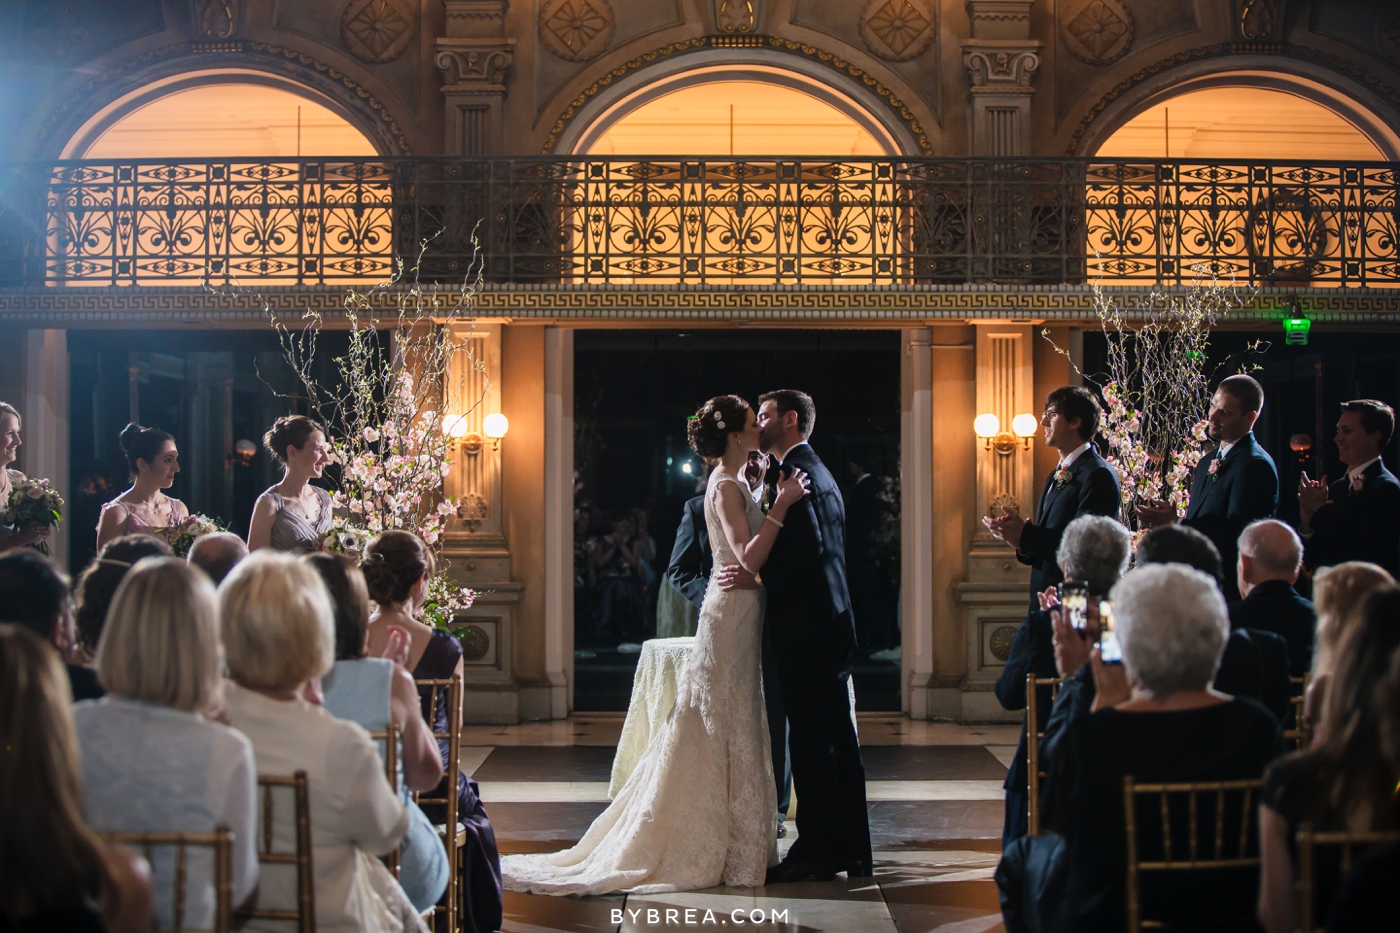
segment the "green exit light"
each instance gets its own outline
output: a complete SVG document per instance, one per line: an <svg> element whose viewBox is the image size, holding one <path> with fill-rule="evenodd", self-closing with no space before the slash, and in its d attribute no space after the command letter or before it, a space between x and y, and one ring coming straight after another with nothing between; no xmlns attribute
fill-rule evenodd
<svg viewBox="0 0 1400 933"><path fill-rule="evenodd" d="M1302 317L1291 317L1283 320L1283 326L1286 336L1286 344L1304 346L1308 344L1311 324L1310 318Z"/></svg>

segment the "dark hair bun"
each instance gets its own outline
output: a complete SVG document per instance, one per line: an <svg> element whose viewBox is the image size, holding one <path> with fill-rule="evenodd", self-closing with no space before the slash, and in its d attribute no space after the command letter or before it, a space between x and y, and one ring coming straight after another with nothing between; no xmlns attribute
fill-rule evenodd
<svg viewBox="0 0 1400 933"><path fill-rule="evenodd" d="M732 395L714 397L706 402L687 423L687 439L693 450L701 457L710 460L721 458L728 447L729 434L743 430L751 407L743 398Z"/></svg>
<svg viewBox="0 0 1400 933"><path fill-rule="evenodd" d="M416 535L402 530L390 530L379 534L371 540L365 549L361 565L370 598L382 607L404 602L419 579L432 574L434 567L432 555Z"/></svg>
<svg viewBox="0 0 1400 933"><path fill-rule="evenodd" d="M296 414L279 417L263 437L263 445L281 464L286 465L286 451L289 446L301 449L313 433L318 432L325 434L325 430L319 423L305 415Z"/></svg>
<svg viewBox="0 0 1400 933"><path fill-rule="evenodd" d="M142 460L152 464L167 441L173 441L173 435L158 428L147 428L135 423L129 423L119 434L119 443L126 456L131 475L139 473L137 461Z"/></svg>

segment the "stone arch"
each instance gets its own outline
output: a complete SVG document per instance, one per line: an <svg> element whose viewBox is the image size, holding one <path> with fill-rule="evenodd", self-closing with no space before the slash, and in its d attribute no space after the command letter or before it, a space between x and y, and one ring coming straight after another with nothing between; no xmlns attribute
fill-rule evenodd
<svg viewBox="0 0 1400 933"><path fill-rule="evenodd" d="M41 129L30 149L36 159L72 158L124 116L162 96L184 89L218 83L251 83L280 89L305 97L342 117L370 141L380 156L412 155L404 128L407 124L390 107L344 72L297 51L260 43L236 43L229 51L193 53L186 43L131 59L95 76L59 103Z"/></svg>
<svg viewBox="0 0 1400 933"><path fill-rule="evenodd" d="M569 154L586 150L588 140L597 138L611 123L644 104L676 89L724 79L768 81L807 92L856 120L880 140L890 155L933 155L928 133L906 103L878 80L850 62L805 44L773 37L747 37L743 44L712 36L680 42L632 60L604 75L571 101L548 134L544 148L546 154Z"/></svg>
<svg viewBox="0 0 1400 933"><path fill-rule="evenodd" d="M1132 118L1156 105L1184 93L1216 87L1252 87L1289 93L1323 106L1349 122L1374 143L1386 160L1400 160L1400 96L1392 88L1389 97L1352 76L1350 63L1313 61L1287 55L1234 54L1223 48L1206 48L1179 55L1135 72L1097 101L1077 126L1068 143L1067 154L1090 156L1115 132Z"/></svg>

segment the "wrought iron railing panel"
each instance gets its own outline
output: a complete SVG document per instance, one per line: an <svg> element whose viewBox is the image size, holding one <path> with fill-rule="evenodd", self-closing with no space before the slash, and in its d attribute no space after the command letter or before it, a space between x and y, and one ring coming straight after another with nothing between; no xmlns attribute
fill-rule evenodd
<svg viewBox="0 0 1400 933"><path fill-rule="evenodd" d="M1400 165L1389 163L1244 163L1065 159L399 159L68 162L0 167L0 284L15 286L253 283L315 285L380 282L427 241L422 275L433 280L460 278L471 266L475 241L488 281L581 284L906 284L1136 282L1176 284L1191 280L1199 263L1242 281L1280 285L1390 286L1400 284Z"/></svg>

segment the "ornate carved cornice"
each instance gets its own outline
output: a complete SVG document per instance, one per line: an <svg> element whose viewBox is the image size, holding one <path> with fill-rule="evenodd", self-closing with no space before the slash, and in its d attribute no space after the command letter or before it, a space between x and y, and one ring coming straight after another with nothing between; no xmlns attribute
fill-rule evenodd
<svg viewBox="0 0 1400 933"><path fill-rule="evenodd" d="M1096 322L1093 289L1087 286L997 286L809 287L527 286L489 285L477 292L475 306L478 317L519 321L604 324L752 326L915 326L922 322L982 320ZM272 288L259 293L172 288L53 288L0 291L0 325L87 328L214 327L259 328L267 325L267 308L286 318L314 308L333 320L342 315L345 293L342 288ZM1299 307L1319 326L1340 325L1400 327L1400 291L1385 289L1315 289L1296 292ZM1243 311L1229 314L1225 325L1277 325L1293 297L1292 289L1258 289ZM1141 317L1131 310L1153 290L1134 287L1111 287L1104 291L1126 309L1129 321ZM370 299L388 315L396 309L394 290L372 291ZM455 301L456 289L443 288L445 299Z"/></svg>
<svg viewBox="0 0 1400 933"><path fill-rule="evenodd" d="M445 78L443 92L503 93L507 71L513 60L515 39L501 39L443 38L437 41L436 65Z"/></svg>
<svg viewBox="0 0 1400 933"><path fill-rule="evenodd" d="M567 126L594 96L614 81L665 57L712 48L730 48L737 47L766 48L807 57L855 78L884 100L906 124L924 155L933 155L933 149L927 134L909 107L888 88L861 68L834 54L798 41L770 36L726 36L701 37L679 41L644 54L617 66L594 82L569 103L550 130L542 150L544 154L553 154L555 145Z"/></svg>

